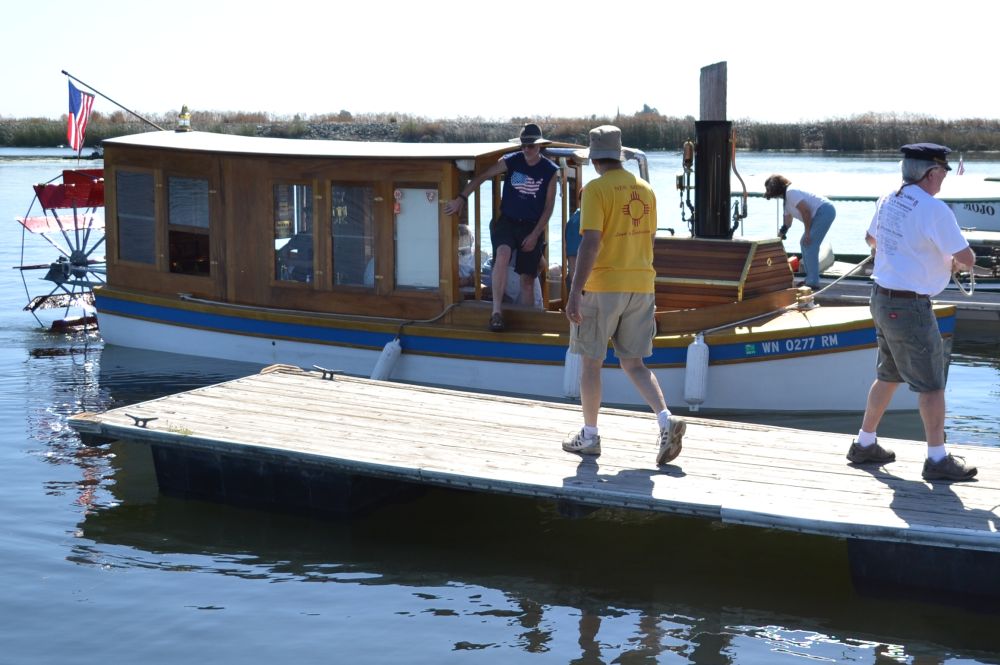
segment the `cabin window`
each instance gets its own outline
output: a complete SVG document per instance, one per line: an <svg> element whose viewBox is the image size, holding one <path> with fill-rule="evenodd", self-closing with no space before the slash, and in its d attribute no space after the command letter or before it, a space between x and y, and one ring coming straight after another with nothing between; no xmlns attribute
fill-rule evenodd
<svg viewBox="0 0 1000 665"><path fill-rule="evenodd" d="M313 200L312 187L308 185L280 184L273 187L274 199L273 218L274 226L275 280L311 283L314 269L313 262L314 251L313 236Z"/></svg>
<svg viewBox="0 0 1000 665"><path fill-rule="evenodd" d="M374 196L372 187L365 185L340 185L336 184L331 187L331 227L333 251L333 265L334 285L359 286L374 288L376 269L374 258Z"/></svg>
<svg viewBox="0 0 1000 665"><path fill-rule="evenodd" d="M150 264L155 264L155 218L154 179L152 173L116 171L116 212L118 247L118 256L119 260Z"/></svg>
<svg viewBox="0 0 1000 665"><path fill-rule="evenodd" d="M395 202L395 282L398 287L432 289L439 289L439 205L437 188L424 187L397 187L394 192Z"/></svg>
<svg viewBox="0 0 1000 665"><path fill-rule="evenodd" d="M206 276L210 274L209 220L209 180L202 178L168 177L168 231L170 272L193 275L202 275Z"/></svg>

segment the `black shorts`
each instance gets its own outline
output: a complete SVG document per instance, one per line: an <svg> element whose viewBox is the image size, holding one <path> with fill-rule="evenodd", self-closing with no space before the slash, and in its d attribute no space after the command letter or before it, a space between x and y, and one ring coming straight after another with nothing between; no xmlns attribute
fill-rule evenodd
<svg viewBox="0 0 1000 665"><path fill-rule="evenodd" d="M545 247L544 234L540 237L531 253L521 250L521 244L535 227L537 222L519 221L501 215L489 225L494 258L499 247L507 245L515 255L514 268L516 273L521 274L538 275L540 261Z"/></svg>

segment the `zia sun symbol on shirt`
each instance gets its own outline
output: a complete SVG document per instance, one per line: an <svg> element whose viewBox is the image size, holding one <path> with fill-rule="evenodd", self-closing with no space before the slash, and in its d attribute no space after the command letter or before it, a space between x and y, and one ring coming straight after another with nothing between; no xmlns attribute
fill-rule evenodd
<svg viewBox="0 0 1000 665"><path fill-rule="evenodd" d="M633 191L628 202L622 208L623 213L631 219L633 226L638 226L641 221L650 211L650 205L646 203L642 200L637 192Z"/></svg>

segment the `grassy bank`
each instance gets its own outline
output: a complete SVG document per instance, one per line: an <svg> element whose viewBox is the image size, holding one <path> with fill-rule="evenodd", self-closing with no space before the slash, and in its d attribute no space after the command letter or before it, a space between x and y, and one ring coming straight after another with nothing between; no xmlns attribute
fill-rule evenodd
<svg viewBox="0 0 1000 665"><path fill-rule="evenodd" d="M192 112L192 128L204 131L273 137L418 142L476 142L505 141L516 135L521 125L528 120L540 123L548 139L585 144L588 130L600 124L614 124L622 128L625 144L645 150L679 150L684 141L695 139L695 118L667 117L651 111L614 117L564 118L513 118L503 121L468 118L437 120L405 115L383 114L353 115L347 111L327 115L276 117L266 113L221 112ZM734 121L739 149L757 150L815 150L853 152L895 151L903 144L921 141L940 143L962 152L1000 151L1000 120L966 119L948 122L922 116L889 114L869 114L808 123L766 123L742 120ZM59 146L65 143L65 119L0 119L0 146L13 147ZM123 112L107 114L95 112L87 129L86 147L96 146L104 139L153 129ZM173 128L177 122L175 114L146 117L164 128Z"/></svg>

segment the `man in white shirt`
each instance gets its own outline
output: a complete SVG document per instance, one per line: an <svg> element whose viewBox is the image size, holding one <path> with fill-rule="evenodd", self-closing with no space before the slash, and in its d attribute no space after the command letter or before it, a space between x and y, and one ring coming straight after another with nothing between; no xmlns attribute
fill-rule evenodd
<svg viewBox="0 0 1000 665"><path fill-rule="evenodd" d="M946 158L950 148L930 143L903 145L902 187L881 198L865 239L876 252L873 274L874 284L870 307L876 328L878 347L877 377L870 389L861 428L847 455L852 464L887 463L895 460L895 454L877 444L876 429L896 389L904 382L919 395L918 404L928 446L922 475L925 480L971 480L978 470L962 458L947 453L945 446L945 390L950 342L942 339L930 298L943 291L956 267L969 270L975 262L975 255L961 232L953 213L947 205L935 198L950 168Z"/></svg>

